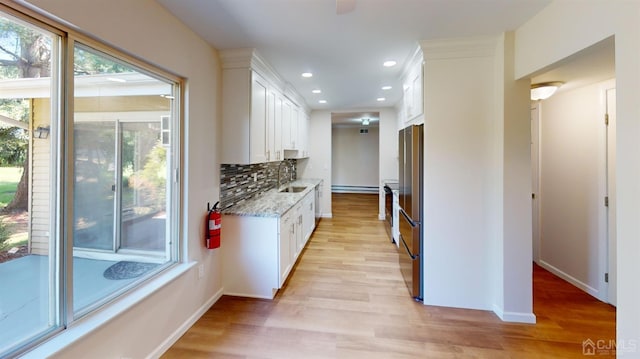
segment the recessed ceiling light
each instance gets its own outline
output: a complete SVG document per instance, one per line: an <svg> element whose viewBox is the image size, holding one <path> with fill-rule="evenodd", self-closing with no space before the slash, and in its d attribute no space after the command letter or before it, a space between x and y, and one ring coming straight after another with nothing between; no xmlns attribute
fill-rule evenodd
<svg viewBox="0 0 640 359"><path fill-rule="evenodd" d="M381 102L386 100L386 98L382 97L380 97L376 99L378 100L376 101Z"/></svg>
<svg viewBox="0 0 640 359"><path fill-rule="evenodd" d="M396 65L397 63L396 61L392 60L387 60L389 61L385 61L383 64L384 67L391 67Z"/></svg>
<svg viewBox="0 0 640 359"><path fill-rule="evenodd" d="M312 93L316 94L320 94L322 91L319 89L315 89L311 91L313 92Z"/></svg>
<svg viewBox="0 0 640 359"><path fill-rule="evenodd" d="M328 102L325 100L319 100L318 102L321 104L325 104Z"/></svg>
<svg viewBox="0 0 640 359"><path fill-rule="evenodd" d="M305 72L301 74L302 77L306 78L310 78L314 75L313 74L309 72Z"/></svg>
<svg viewBox="0 0 640 359"><path fill-rule="evenodd" d="M390 86L386 85L388 86L384 86L380 89L384 90L388 90L392 89L392 86Z"/></svg>

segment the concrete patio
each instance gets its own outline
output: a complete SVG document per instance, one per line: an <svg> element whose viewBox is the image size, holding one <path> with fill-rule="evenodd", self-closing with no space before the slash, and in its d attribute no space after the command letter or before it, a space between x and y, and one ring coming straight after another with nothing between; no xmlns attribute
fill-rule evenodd
<svg viewBox="0 0 640 359"><path fill-rule="evenodd" d="M53 286L49 284L52 277L50 271L49 256L35 255L29 255L0 264L0 333L3 333L0 342L0 353L6 345L11 345L45 330L50 326L52 306L51 293ZM73 297L74 310L77 311L115 292L140 278L114 280L106 279L103 274L105 270L117 262L73 257L73 282L74 286Z"/></svg>

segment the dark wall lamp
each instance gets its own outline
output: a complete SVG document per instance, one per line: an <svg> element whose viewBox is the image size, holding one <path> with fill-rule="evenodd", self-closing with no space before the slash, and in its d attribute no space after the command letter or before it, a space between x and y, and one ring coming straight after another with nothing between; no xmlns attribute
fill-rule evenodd
<svg viewBox="0 0 640 359"><path fill-rule="evenodd" d="M48 138L50 130L50 127L48 126L44 127L42 126L38 126L33 132L33 137L36 138L40 139L44 139Z"/></svg>

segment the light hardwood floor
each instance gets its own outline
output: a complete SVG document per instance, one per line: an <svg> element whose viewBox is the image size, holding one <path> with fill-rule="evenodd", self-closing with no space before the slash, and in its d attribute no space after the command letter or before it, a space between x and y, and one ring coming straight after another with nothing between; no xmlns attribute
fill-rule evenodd
<svg viewBox="0 0 640 359"><path fill-rule="evenodd" d="M539 267L534 266L534 311L537 316L537 325L503 323L491 312L428 306L417 303L410 298L399 271L395 246L388 241L383 222L377 219L377 195L333 194L333 219L322 219L285 286L273 301L224 296L166 352L163 358L465 358L583 358L582 344L585 339L610 341L615 339L615 307L600 302Z"/></svg>

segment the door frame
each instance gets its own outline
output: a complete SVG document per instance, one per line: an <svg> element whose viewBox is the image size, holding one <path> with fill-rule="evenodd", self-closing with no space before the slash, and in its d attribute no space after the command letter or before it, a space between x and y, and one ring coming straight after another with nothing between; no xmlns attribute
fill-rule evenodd
<svg viewBox="0 0 640 359"><path fill-rule="evenodd" d="M136 111L134 112L107 112L75 113L76 121L83 122L98 122L113 121L113 126L115 133L115 141L114 145L115 153L115 167L120 169L115 171L115 190L113 207L114 211L113 222L113 231L112 250L77 247L73 247L73 256L82 258L113 261L135 261L140 262L163 263L166 259L170 257L170 246L166 244L164 252L133 249L121 249L122 209L122 173L121 168L122 160L122 146L123 140L122 123L158 122L160 125L160 134L162 137L162 118L167 116L167 111ZM172 177L167 173L167 182ZM157 121L148 119L157 117Z"/></svg>

